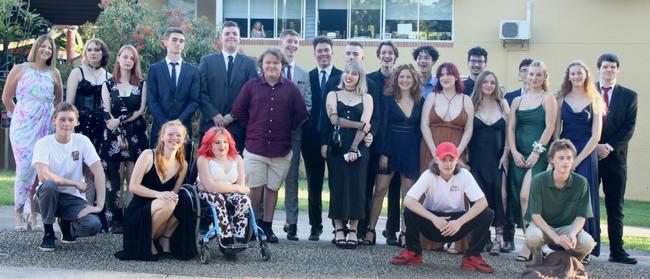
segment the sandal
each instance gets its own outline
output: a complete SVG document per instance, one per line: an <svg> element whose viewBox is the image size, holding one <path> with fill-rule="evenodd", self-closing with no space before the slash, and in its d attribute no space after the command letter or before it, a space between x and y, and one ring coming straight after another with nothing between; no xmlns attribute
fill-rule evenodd
<svg viewBox="0 0 650 279"><path fill-rule="evenodd" d="M346 243L346 249L356 249L358 244L358 239L352 240L351 241L350 236L353 232L355 234L355 238L357 238L357 231L352 229L349 229L348 232L348 239Z"/></svg>
<svg viewBox="0 0 650 279"><path fill-rule="evenodd" d="M28 218L28 225L27 223L28 230L33 231L43 231L43 227L38 223L38 213L31 213Z"/></svg>
<svg viewBox="0 0 650 279"><path fill-rule="evenodd" d="M588 265L591 261L591 254L589 254L585 256L581 261L582 264L584 265Z"/></svg>
<svg viewBox="0 0 650 279"><path fill-rule="evenodd" d="M523 246L519 254L515 257L515 261L522 262L527 262L532 260L532 252L527 246Z"/></svg>
<svg viewBox="0 0 650 279"><path fill-rule="evenodd" d="M162 235L158 238L157 245L158 243L158 247L156 247L160 255L165 255L163 256L171 255L171 251L164 251L163 245L160 243L160 239L163 238L168 240L172 239L170 237L163 235ZM159 248L161 249L158 249Z"/></svg>
<svg viewBox="0 0 650 279"><path fill-rule="evenodd" d="M376 233L375 229L372 229L368 228L366 234L366 238L363 240L362 245L368 245L366 246L375 245L376 243ZM368 238L367 235L368 233L372 233L372 238Z"/></svg>
<svg viewBox="0 0 650 279"><path fill-rule="evenodd" d="M345 238L345 229L336 229L335 231L335 235L334 244L335 244L337 248L344 249L345 249L347 245L347 241ZM342 232L344 236L342 239L340 239L336 238L336 233L339 233L337 232Z"/></svg>
<svg viewBox="0 0 650 279"><path fill-rule="evenodd" d="M493 256L499 256L502 247L501 242L497 241L493 242L491 247L489 251L489 254Z"/></svg>
<svg viewBox="0 0 650 279"><path fill-rule="evenodd" d="M399 247L405 248L406 246L405 232L400 231L398 238L398 243Z"/></svg>
<svg viewBox="0 0 650 279"><path fill-rule="evenodd" d="M28 227L26 223L22 212L15 212L16 223L15 227L15 231L19 232L23 232L28 230Z"/></svg>

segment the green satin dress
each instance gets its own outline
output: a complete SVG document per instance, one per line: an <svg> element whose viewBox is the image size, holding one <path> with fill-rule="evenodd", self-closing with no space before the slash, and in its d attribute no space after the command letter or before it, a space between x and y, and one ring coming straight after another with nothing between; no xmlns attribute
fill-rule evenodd
<svg viewBox="0 0 650 279"><path fill-rule="evenodd" d="M516 116L515 139L518 151L523 155L524 159L528 158L533 148L532 146L534 142L539 140L546 126L545 119L545 111L542 105L533 109L525 110L516 110ZM529 168L521 168L516 165L512 156L510 156L508 182L509 193L508 197L510 201L509 212L510 218L522 228L522 216L520 198L520 194L524 177ZM536 163L532 168L532 176L546 170L548 165L547 156L547 150L540 155Z"/></svg>

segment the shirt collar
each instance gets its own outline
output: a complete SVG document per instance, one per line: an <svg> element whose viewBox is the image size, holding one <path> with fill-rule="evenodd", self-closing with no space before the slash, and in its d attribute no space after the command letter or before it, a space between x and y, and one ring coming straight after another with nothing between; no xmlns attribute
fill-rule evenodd
<svg viewBox="0 0 650 279"><path fill-rule="evenodd" d="M175 62L179 64L177 65L181 65L183 61L182 58L177 61L173 61L171 60L167 57L165 57L166 64L168 65L172 62Z"/></svg>
<svg viewBox="0 0 650 279"><path fill-rule="evenodd" d="M222 52L224 56L224 57L227 61L228 56L233 56L233 60L237 58L236 57L238 53L236 50L234 53L229 53L225 50L222 50Z"/></svg>
<svg viewBox="0 0 650 279"><path fill-rule="evenodd" d="M603 84L600 80L599 83L600 88L598 88L601 93L604 91L601 89L606 88L603 85ZM614 87L616 86L616 82L614 82L611 87L612 88L609 92L611 93L612 92Z"/></svg>
<svg viewBox="0 0 650 279"><path fill-rule="evenodd" d="M328 77L330 75L333 68L333 64L330 64L328 67L324 68L317 67L317 68L320 76L321 71L325 70Z"/></svg>
<svg viewBox="0 0 650 279"><path fill-rule="evenodd" d="M575 173L573 172L570 173L568 178L564 186L560 189L556 187L553 175L553 169L552 169L548 171L548 174L546 178L546 186L550 188L554 188L560 190L567 189L571 188L573 183L572 182Z"/></svg>

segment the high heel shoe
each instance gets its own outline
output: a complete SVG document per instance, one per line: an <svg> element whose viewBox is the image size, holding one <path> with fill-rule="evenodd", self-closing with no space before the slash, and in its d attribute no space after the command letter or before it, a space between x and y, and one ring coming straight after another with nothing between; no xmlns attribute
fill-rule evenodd
<svg viewBox="0 0 650 279"><path fill-rule="evenodd" d="M28 230L33 231L43 231L43 227L38 223L38 213L33 212L29 215L28 219L28 223L27 226L28 226Z"/></svg>
<svg viewBox="0 0 650 279"><path fill-rule="evenodd" d="M400 232L398 238L398 243L399 247L405 248L406 246L405 232Z"/></svg>
<svg viewBox="0 0 650 279"><path fill-rule="evenodd" d="M499 241L494 241L489 251L489 254L493 256L499 256L502 248L501 242Z"/></svg>
<svg viewBox="0 0 650 279"><path fill-rule="evenodd" d="M345 249L347 245L347 241L345 238L345 229L336 229L335 232L335 237L334 241L337 248L344 249ZM343 238L337 238L336 235L338 232L342 232L343 234Z"/></svg>
<svg viewBox="0 0 650 279"><path fill-rule="evenodd" d="M28 227L25 221L25 219L23 215L23 212L15 212L16 223L15 227L15 231L19 232L23 232L28 230Z"/></svg>
<svg viewBox="0 0 650 279"><path fill-rule="evenodd" d="M347 240L346 245L346 249L356 249L358 244L357 230L349 229L348 232ZM355 235L355 239L354 240L350 239L350 237L353 233Z"/></svg>
<svg viewBox="0 0 650 279"><path fill-rule="evenodd" d="M515 261L522 262L527 262L532 260L532 252L528 247L524 245L521 249L519 254L515 257Z"/></svg>
<svg viewBox="0 0 650 279"><path fill-rule="evenodd" d="M366 246L375 245L376 243L376 233L375 229L372 229L368 228L366 234L366 238L363 240L362 245L368 245ZM372 233L372 238L368 238L368 233Z"/></svg>

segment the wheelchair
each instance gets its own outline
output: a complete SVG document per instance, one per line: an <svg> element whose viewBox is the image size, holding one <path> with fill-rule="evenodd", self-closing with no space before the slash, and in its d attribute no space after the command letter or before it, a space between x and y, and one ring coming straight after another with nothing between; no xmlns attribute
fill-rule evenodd
<svg viewBox="0 0 650 279"><path fill-rule="evenodd" d="M262 229L257 226L255 215L252 208L249 210L248 223L246 230L246 243L242 243L224 244L220 236L221 230L218 219L217 208L200 198L196 181L187 180L185 184L181 187L181 191L186 191L192 199L192 205L197 220L195 230L197 237L197 250L199 253L201 263L206 264L210 261L211 253L208 246L212 240L216 240L219 250L231 249L237 253L250 248L259 248L262 260L267 262L271 257L267 241L267 237ZM196 178L198 173L195 162L193 162L189 174L190 177ZM234 212L234 207L229 204L226 205L231 225Z"/></svg>

